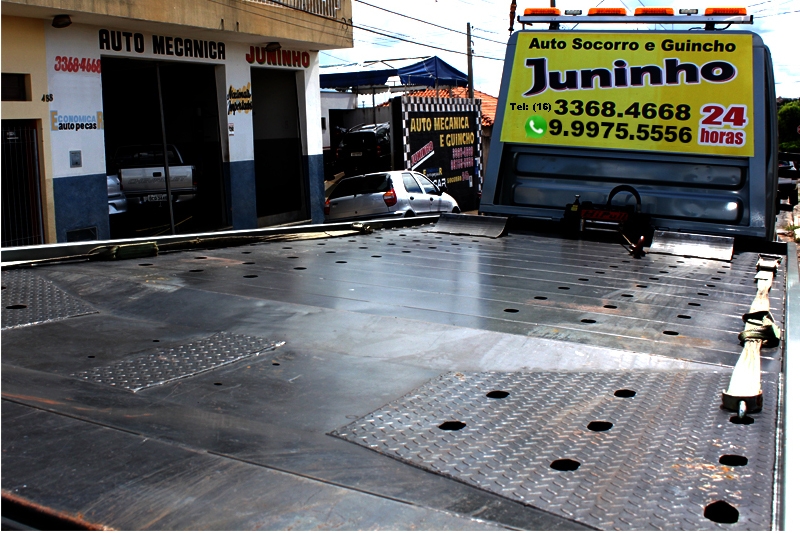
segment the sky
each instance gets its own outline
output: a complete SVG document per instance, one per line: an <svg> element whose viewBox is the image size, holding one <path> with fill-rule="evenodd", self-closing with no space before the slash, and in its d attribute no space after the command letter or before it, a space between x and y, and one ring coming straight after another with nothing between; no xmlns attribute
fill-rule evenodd
<svg viewBox="0 0 800 533"><path fill-rule="evenodd" d="M498 97L506 42L509 36L509 0L352 0L354 26L366 29L354 28L354 48L320 52L321 66L376 60L420 57L436 55L462 72L467 72L467 38L465 34L468 23L472 25L474 59L473 68L476 89ZM584 16L590 7L626 7L630 16L637 7L673 7L676 11L681 8L699 8L701 15L705 7L747 7L748 13L756 17L753 25L738 25L730 28L753 31L761 36L771 51L775 72L777 96L800 98L800 58L797 51L800 40L796 34L800 25L800 0L690 1L654 0L557 0L556 5L561 9L582 9ZM549 0L517 0L517 15L521 15L526 7L549 7ZM450 31L390 13L385 9L460 32ZM606 25L580 26L576 29L583 27L595 29L616 29ZM368 30L393 35L412 42L400 41ZM625 24L624 29L640 28L647 29L646 25ZM429 46L461 52L457 53L436 49ZM520 23L515 22L515 30L521 29Z"/></svg>

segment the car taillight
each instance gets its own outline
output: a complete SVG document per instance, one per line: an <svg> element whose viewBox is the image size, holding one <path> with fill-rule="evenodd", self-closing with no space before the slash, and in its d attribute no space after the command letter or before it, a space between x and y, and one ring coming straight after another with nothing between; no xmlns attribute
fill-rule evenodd
<svg viewBox="0 0 800 533"><path fill-rule="evenodd" d="M383 194L383 199L387 207L393 207L397 202L397 196L394 188L393 188Z"/></svg>
<svg viewBox="0 0 800 533"><path fill-rule="evenodd" d="M324 209L324 214L326 215L330 215L330 208L331 208L329 199L327 199L325 200Z"/></svg>
<svg viewBox="0 0 800 533"><path fill-rule="evenodd" d="M380 144L378 144L376 150L376 154L377 156L381 156L381 148Z"/></svg>

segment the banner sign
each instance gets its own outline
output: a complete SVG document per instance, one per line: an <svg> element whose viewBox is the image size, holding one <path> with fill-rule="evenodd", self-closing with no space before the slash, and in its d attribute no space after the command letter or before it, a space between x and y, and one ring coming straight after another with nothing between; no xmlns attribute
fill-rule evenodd
<svg viewBox="0 0 800 533"><path fill-rule="evenodd" d="M440 98L424 98L402 97L403 152L404 168L422 173L439 186L446 186L447 192L455 198L462 210L474 209L477 205L477 194L480 189L481 171L481 137L480 104L472 100Z"/></svg>
<svg viewBox="0 0 800 533"><path fill-rule="evenodd" d="M549 145L752 157L754 153L752 116L753 108L752 37L744 34L652 33L521 32L518 37L501 134L502 142Z"/></svg>

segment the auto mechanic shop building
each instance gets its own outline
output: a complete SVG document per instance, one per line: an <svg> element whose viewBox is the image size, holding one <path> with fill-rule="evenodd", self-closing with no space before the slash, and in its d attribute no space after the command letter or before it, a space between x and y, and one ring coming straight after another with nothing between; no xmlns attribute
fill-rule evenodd
<svg viewBox="0 0 800 533"><path fill-rule="evenodd" d="M117 148L133 145L161 145L162 135L159 95L162 101L166 143L177 146L186 164L194 165L197 194L188 211L176 211L177 232L251 228L303 220L321 222L324 198L318 50L352 47L352 28L340 20L351 18L351 0L139 0L133 3L125 0L2 0L2 213L3 247L112 238L106 176L116 172L111 163ZM133 234L161 225L166 208L153 208L125 215L136 218ZM180 226L181 216L192 222Z"/></svg>

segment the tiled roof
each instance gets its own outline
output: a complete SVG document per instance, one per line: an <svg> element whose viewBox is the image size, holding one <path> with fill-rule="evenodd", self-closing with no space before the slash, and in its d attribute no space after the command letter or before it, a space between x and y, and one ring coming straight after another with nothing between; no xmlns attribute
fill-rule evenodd
<svg viewBox="0 0 800 533"><path fill-rule="evenodd" d="M404 95L408 96L416 97L447 98L468 98L468 89L463 87L453 87L452 89L446 88L435 89L429 88L424 90L412 91ZM495 118L497 103L497 98L488 94L475 90L474 95L476 99L481 99L481 109L482 113L481 120L482 126L487 127L493 125Z"/></svg>

